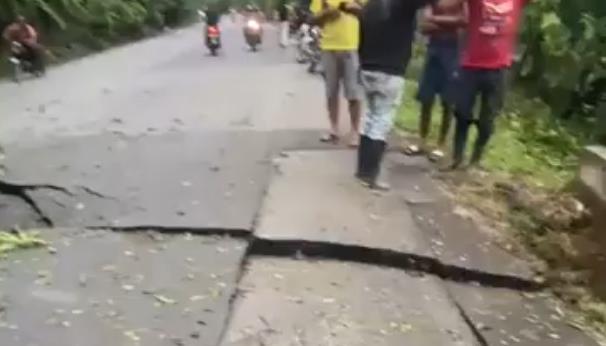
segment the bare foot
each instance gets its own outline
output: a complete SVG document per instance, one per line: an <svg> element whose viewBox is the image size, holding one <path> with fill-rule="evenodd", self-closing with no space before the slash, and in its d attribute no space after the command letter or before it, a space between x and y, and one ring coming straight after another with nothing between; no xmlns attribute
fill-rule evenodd
<svg viewBox="0 0 606 346"><path fill-rule="evenodd" d="M360 140L360 135L356 132L352 132L350 135L348 146L352 148L356 148L359 146Z"/></svg>
<svg viewBox="0 0 606 346"><path fill-rule="evenodd" d="M338 135L333 133L327 133L320 138L320 141L324 143L329 143L336 144L338 143L340 139Z"/></svg>

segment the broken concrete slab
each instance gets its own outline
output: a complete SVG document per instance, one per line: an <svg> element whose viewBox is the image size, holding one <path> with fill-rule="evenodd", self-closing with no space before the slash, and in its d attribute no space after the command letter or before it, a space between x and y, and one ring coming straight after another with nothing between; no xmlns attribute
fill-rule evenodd
<svg viewBox="0 0 606 346"><path fill-rule="evenodd" d="M305 151L287 152L276 163L276 171L269 187L255 232L256 237L274 240L295 240L318 241L398 251L422 256L430 255L430 251L403 201L395 193L377 194L364 187L353 177L355 162L355 151Z"/></svg>
<svg viewBox="0 0 606 346"><path fill-rule="evenodd" d="M223 341L222 346L291 345L345 345L352 346L383 345L388 346L415 345L440 346L459 345L471 346L477 344L469 329L439 283L432 277L412 277L399 270L329 261L314 262L267 258L253 258L240 285L242 295L236 300L234 313Z"/></svg>
<svg viewBox="0 0 606 346"><path fill-rule="evenodd" d="M226 132L222 133L174 134L128 138L105 135L86 137L71 137L27 147L8 146L6 182L24 185L53 185L64 189L32 188L26 191L44 213L58 226L121 227L134 227L149 226L183 228L250 230L262 198L271 166L267 159L270 138L265 133L245 132Z"/></svg>
<svg viewBox="0 0 606 346"><path fill-rule="evenodd" d="M14 228L23 229L30 229L45 226L44 222L32 207L24 200L18 196L4 194L0 194L0 229L7 230Z"/></svg>
<svg viewBox="0 0 606 346"><path fill-rule="evenodd" d="M78 345L96 346L119 345L216 345L229 311L229 303L234 291L246 245L243 241L219 237L173 236L144 232L124 234L105 231L54 230L43 234L51 243L52 248L19 251L10 254L0 264L0 344L16 346L36 345L53 346Z"/></svg>
<svg viewBox="0 0 606 346"><path fill-rule="evenodd" d="M505 346L509 345L524 346L549 345L560 346L597 346L598 344L577 328L566 322L564 314L546 294L522 294L513 290L484 288L476 285L463 285L455 283L447 283L448 291L481 338L484 346Z"/></svg>
<svg viewBox="0 0 606 346"><path fill-rule="evenodd" d="M431 250L442 263L474 271L531 282L535 280L535 273L530 264L522 259L518 258L501 248L489 234L480 230L479 226L473 220L457 210L448 197L431 177L424 164L414 160L410 160L401 156L396 158L387 158L393 162L388 165L392 186L397 193L401 194L401 199L406 201L416 223L423 231L422 233L431 246Z"/></svg>

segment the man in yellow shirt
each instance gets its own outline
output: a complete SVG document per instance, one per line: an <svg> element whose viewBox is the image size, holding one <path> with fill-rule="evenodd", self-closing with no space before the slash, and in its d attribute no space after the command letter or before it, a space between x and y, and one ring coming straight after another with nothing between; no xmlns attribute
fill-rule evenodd
<svg viewBox="0 0 606 346"><path fill-rule="evenodd" d="M323 52L322 59L326 88L327 102L330 124L330 132L322 138L322 141L337 143L339 139L339 96L341 82L348 102L351 121L351 130L349 142L349 146L357 146L359 142L359 129L361 113L361 105L362 91L359 82L359 66L358 49L360 38L360 26L358 18L349 11L350 6L357 6L357 0L311 0L310 9L314 16L315 22L322 27L321 48Z"/></svg>

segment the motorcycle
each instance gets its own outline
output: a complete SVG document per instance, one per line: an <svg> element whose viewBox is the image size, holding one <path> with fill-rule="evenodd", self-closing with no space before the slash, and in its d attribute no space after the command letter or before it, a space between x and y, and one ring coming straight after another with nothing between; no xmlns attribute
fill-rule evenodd
<svg viewBox="0 0 606 346"><path fill-rule="evenodd" d="M218 27L216 26L207 26L206 31L206 45L210 52L212 56L216 56L218 55L218 51L221 47L220 31Z"/></svg>
<svg viewBox="0 0 606 346"><path fill-rule="evenodd" d="M25 73L29 73L36 77L42 77L45 73L45 69L43 63L36 64L32 59L27 59L23 57L27 50L21 43L15 41L11 43L11 56L9 57L9 61L11 65L12 75L13 80L18 83L21 81L22 77Z"/></svg>
<svg viewBox="0 0 606 346"><path fill-rule="evenodd" d="M311 30L311 34L312 40L309 45L310 52L309 55L309 63L308 72L315 73L322 72L321 67L321 59L322 55L321 54L320 42L321 36L321 29L315 25Z"/></svg>
<svg viewBox="0 0 606 346"><path fill-rule="evenodd" d="M261 25L259 21L255 19L248 19L245 25L244 29L244 33L245 39L247 44L253 52L257 51L258 47L262 42L262 29Z"/></svg>
<svg viewBox="0 0 606 346"><path fill-rule="evenodd" d="M319 27L307 24L303 24L299 30L297 52L296 59L298 63L304 64L309 63L308 72L313 73L319 72L318 68L320 65L321 57L320 42L321 32Z"/></svg>

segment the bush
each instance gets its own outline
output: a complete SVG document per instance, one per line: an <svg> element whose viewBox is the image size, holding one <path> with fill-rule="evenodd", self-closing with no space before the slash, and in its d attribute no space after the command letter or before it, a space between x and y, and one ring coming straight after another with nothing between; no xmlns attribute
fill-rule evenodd
<svg viewBox="0 0 606 346"><path fill-rule="evenodd" d="M520 47L522 59L517 69L521 83L528 92L543 99L557 116L568 118L577 117L595 118L606 91L606 7L603 0L570 1L566 0L535 0L528 7Z"/></svg>

